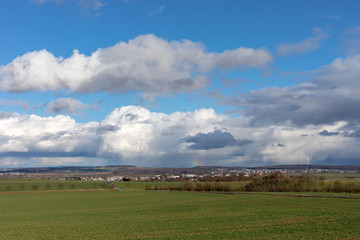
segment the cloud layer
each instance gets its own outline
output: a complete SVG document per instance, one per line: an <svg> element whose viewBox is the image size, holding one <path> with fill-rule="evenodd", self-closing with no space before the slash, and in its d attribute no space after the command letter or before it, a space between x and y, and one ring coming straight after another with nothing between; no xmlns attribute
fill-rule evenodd
<svg viewBox="0 0 360 240"><path fill-rule="evenodd" d="M265 125L270 124L283 124L288 121L296 125L302 126L307 125L334 124L340 121L345 121L351 123L359 123L360 115L358 108L360 104L360 96L357 91L360 87L360 55L357 55L348 57L335 59L332 63L314 72L316 75L311 81L288 87L281 88L275 87L257 90L244 94L239 97L227 98L222 100L222 104L236 105L243 109L243 113L255 124Z"/></svg>
<svg viewBox="0 0 360 240"><path fill-rule="evenodd" d="M89 106L89 105L83 103L76 99L70 98L60 98L58 99L50 102L46 107L48 112L54 114L65 113L69 114L73 114L81 110L90 108L91 107L96 108L96 105Z"/></svg>
<svg viewBox="0 0 360 240"><path fill-rule="evenodd" d="M320 46L320 42L325 39L326 39L330 36L321 29L317 27L313 29L313 36L306 39L297 43L289 43L278 46L277 51L277 55L283 57L294 55L304 54L304 53L318 49Z"/></svg>
<svg viewBox="0 0 360 240"><path fill-rule="evenodd" d="M67 116L59 115L55 117L41 117L34 115L24 115L13 113L0 113L0 163L4 166L13 166L17 164L23 166L43 165L48 166L64 164L68 165L85 164L133 164L139 166L183 166L188 167L198 163L209 165L247 166L277 164L325 164L336 163L351 164L355 163L360 152L359 144L360 130L359 125L350 127L347 122L338 122L334 124L310 125L299 127L289 125L256 127L249 125L248 120L243 117L235 118L216 113L213 109L202 109L191 112L177 112L170 114L152 112L142 107L134 106L124 106L113 111L101 122L78 123L73 119Z"/></svg>
<svg viewBox="0 0 360 240"><path fill-rule="evenodd" d="M187 143L191 143L191 144L188 149L199 150L206 150L218 148L223 148L229 146L241 146L251 142L252 141L244 140L238 141L228 132L223 132L219 130L215 130L214 132L206 133L199 133L194 136L188 136L183 139L183 141Z"/></svg>
<svg viewBox="0 0 360 240"><path fill-rule="evenodd" d="M65 90L89 93L102 91L116 93L121 93L139 91L145 93L165 94L191 91L206 86L210 81L207 76L210 72L218 70L230 70L235 68L262 67L273 60L271 54L264 49L240 48L232 50L226 50L221 53L208 52L202 44L193 42L189 40L175 41L168 41L150 34L139 36L127 42L121 42L113 46L95 51L90 56L86 56L74 50L73 55L68 58L55 57L52 53L45 50L30 52L18 57L8 64L0 67L0 89L4 92L51 91Z"/></svg>
<svg viewBox="0 0 360 240"><path fill-rule="evenodd" d="M192 112L158 113L139 106L125 106L115 109L101 122L79 123L69 116L42 117L35 115L23 115L15 113L0 113L0 166L68 165L131 164L139 166L167 166L188 167L198 163L206 165L248 166L278 164L358 164L360 129L360 98L358 93L360 73L360 55L355 54L347 57L335 59L332 63L311 72L312 77L310 81L283 88L275 87L251 91L236 97L222 96L221 104L237 106L243 115L237 118L217 113L212 109L200 109ZM252 67L260 69L274 59L266 49L239 48L218 53L206 51L204 45L187 40L170 41L151 35L141 35L127 42L121 42L111 47L99 49L87 57L76 50L69 58L56 57L46 50L30 52L18 57L8 64L0 67L0 88L2 92L65 91L85 93L103 92L114 93L140 92L146 97L192 91L207 86L216 72ZM328 36L319 29L315 29L313 36L299 43L282 45L278 49L278 56L301 54L318 48L320 42ZM93 107L72 98L58 98L45 106L49 114L75 114L79 111ZM26 102L0 99L0 105L29 107ZM222 81L232 87L247 81L240 78Z"/></svg>

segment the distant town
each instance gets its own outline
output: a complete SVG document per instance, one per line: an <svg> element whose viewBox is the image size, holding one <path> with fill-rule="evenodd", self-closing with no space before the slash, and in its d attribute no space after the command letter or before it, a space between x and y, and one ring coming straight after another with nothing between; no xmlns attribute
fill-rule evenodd
<svg viewBox="0 0 360 240"><path fill-rule="evenodd" d="M254 167L232 167L210 166L201 166L190 168L161 168L139 167L128 165L112 165L108 166L103 166L89 167L79 166L57 167L21 168L10 168L0 169L0 178L29 179L73 180L96 181L178 181L189 180L198 181L205 180L228 179L229 181L247 178L255 176L261 176L273 173L280 172L287 175L306 174L333 173L356 173L360 172L360 166L344 166L322 165L285 165Z"/></svg>

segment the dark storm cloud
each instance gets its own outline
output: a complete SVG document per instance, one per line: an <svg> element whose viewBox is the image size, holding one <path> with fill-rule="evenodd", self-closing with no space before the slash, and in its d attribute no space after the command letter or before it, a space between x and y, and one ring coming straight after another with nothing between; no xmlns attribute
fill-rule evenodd
<svg viewBox="0 0 360 240"><path fill-rule="evenodd" d="M129 113L125 115L125 118L129 121L134 121L138 119L140 117L136 114Z"/></svg>
<svg viewBox="0 0 360 240"><path fill-rule="evenodd" d="M120 129L120 127L108 124L104 125L102 125L97 128L96 131L97 134L102 134L106 132L112 132L116 131Z"/></svg>
<svg viewBox="0 0 360 240"><path fill-rule="evenodd" d="M311 161L311 164L328 165L340 165L338 164L345 165L358 166L359 164L359 160L357 156L347 156L349 155L343 156L339 156L335 154L332 156L330 156L324 159L318 159ZM341 159L341 161L338 160Z"/></svg>
<svg viewBox="0 0 360 240"><path fill-rule="evenodd" d="M43 136L39 137L38 141L40 142L41 141L55 141L60 139L70 133L67 131L60 131L54 134L47 134Z"/></svg>
<svg viewBox="0 0 360 240"><path fill-rule="evenodd" d="M161 133L161 136L173 136L179 132L184 131L185 129L183 125L177 124L178 125L174 125L164 129Z"/></svg>
<svg viewBox="0 0 360 240"><path fill-rule="evenodd" d="M349 89L349 95L345 94L346 95L339 94L336 89L315 87L292 87L294 88L276 89L265 89L248 95L245 101L245 114L251 118L254 123L267 121L276 123L283 122L290 120L294 124L298 125L315 124L332 124L337 121L358 121L360 118L360 112L354 110L360 105L360 98L354 99L351 95L351 90Z"/></svg>
<svg viewBox="0 0 360 240"><path fill-rule="evenodd" d="M194 136L188 136L183 139L184 142L188 143L192 143L189 147L190 149L197 150L207 150L215 148L223 148L229 146L242 146L252 142L251 141L244 139L246 140L241 140L237 141L231 134L227 132L223 132L219 130L215 130L214 132L210 132L205 134L203 133L199 133Z"/></svg>
<svg viewBox="0 0 360 240"><path fill-rule="evenodd" d="M360 129L358 129L353 132L347 135L350 137L359 138L360 138Z"/></svg>
<svg viewBox="0 0 360 240"><path fill-rule="evenodd" d="M0 143L1 145L6 144L10 141L8 140L10 140L12 139L8 136L0 134Z"/></svg>
<svg viewBox="0 0 360 240"><path fill-rule="evenodd" d="M320 132L319 131L318 135L325 136L335 136L340 134L340 132L329 132L326 130L324 130Z"/></svg>
<svg viewBox="0 0 360 240"><path fill-rule="evenodd" d="M279 88L277 87L262 89L243 94L239 97L230 98L225 96L219 99L221 104L228 105L235 105L242 109L243 114L249 118L253 124L257 124L261 125L274 123L279 124L289 121L293 124L300 126L310 124L332 124L338 121L356 122L360 122L360 113L359 109L360 103L360 95L357 93L360 88L360 55L344 58L342 59L337 59L331 64L317 71L318 75L310 81L290 87Z"/></svg>
<svg viewBox="0 0 360 240"><path fill-rule="evenodd" d="M346 131L342 134L344 135L342 136L355 138L359 139L360 137L360 129L357 129L350 132Z"/></svg>
<svg viewBox="0 0 360 240"><path fill-rule="evenodd" d="M358 140L360 137L360 123L357 123L351 122L347 124L338 130L342 131L341 132L341 135L345 137L357 138Z"/></svg>
<svg viewBox="0 0 360 240"><path fill-rule="evenodd" d="M73 114L80 110L89 108L89 106L75 99L71 98L60 98L55 101L51 101L47 106L47 110L49 113L56 114L62 113Z"/></svg>
<svg viewBox="0 0 360 240"><path fill-rule="evenodd" d="M14 118L18 116L19 116L19 114L11 112L0 112L0 119L5 119Z"/></svg>
<svg viewBox="0 0 360 240"><path fill-rule="evenodd" d="M29 158L36 157L94 157L96 156L92 153L86 152L36 152L30 151L32 152L0 152L0 158L3 157L25 157Z"/></svg>

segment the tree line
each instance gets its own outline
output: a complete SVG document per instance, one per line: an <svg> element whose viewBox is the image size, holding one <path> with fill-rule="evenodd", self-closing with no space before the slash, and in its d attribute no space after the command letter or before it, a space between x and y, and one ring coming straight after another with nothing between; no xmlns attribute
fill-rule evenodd
<svg viewBox="0 0 360 240"><path fill-rule="evenodd" d="M221 177L219 177L214 181L209 181L205 182L204 180L196 182L190 181L186 181L178 185L164 185L160 186L156 184L148 184L145 186L145 190L159 190L182 191L204 191L209 192L213 191L218 192L218 191L227 192L298 192L325 192L348 193L360 193L360 182L340 181L326 181L325 177L321 176L319 177L309 174L289 176L279 172L264 176L259 176L248 178L246 183L242 186L228 183L236 181L229 181L230 178L225 178L226 181L221 181ZM244 181L242 177L240 181Z"/></svg>

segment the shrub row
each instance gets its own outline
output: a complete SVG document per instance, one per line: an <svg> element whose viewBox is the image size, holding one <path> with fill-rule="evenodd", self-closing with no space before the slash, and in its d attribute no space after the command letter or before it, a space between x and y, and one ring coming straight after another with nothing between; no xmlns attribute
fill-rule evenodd
<svg viewBox="0 0 360 240"><path fill-rule="evenodd" d="M360 193L360 183L346 183L338 182L323 184L316 183L311 185L307 184L289 184L267 185L259 185L252 183L245 185L245 191L250 192L325 192L348 193Z"/></svg>
<svg viewBox="0 0 360 240"><path fill-rule="evenodd" d="M36 184L32 184L34 185L31 185L31 189L36 190L37 190L41 187L40 186ZM63 189L65 185L62 183L60 183L56 186L60 189ZM6 185L6 190L8 190L9 191L14 189L12 185L8 185L7 187ZM53 187L49 184L47 184L43 187L46 189L50 189ZM23 184L20 184L20 188L21 190L25 190L25 184L21 183ZM75 184L71 184L70 186L71 188L75 188Z"/></svg>
<svg viewBox="0 0 360 240"><path fill-rule="evenodd" d="M319 179L312 175L302 175L291 178L287 176L280 173L275 173L261 178L253 179L253 181L245 186L245 191L254 192L335 192L360 193L360 184L353 182L345 182L345 183L338 181L332 183L330 182L324 182L324 178L319 178Z"/></svg>
<svg viewBox="0 0 360 240"><path fill-rule="evenodd" d="M5 188L6 191L17 190L22 190L31 189L35 190L44 189L48 190L53 189L64 189L66 186L64 183L55 183L51 184L47 183L45 185L41 184L26 184L29 186L27 186L23 183L19 184L21 185L15 186L11 185L7 185ZM94 188L109 188L109 185L105 183L101 183L95 182L93 185ZM76 187L77 186L73 183L72 183L68 185L67 186L67 188L75 189Z"/></svg>
<svg viewBox="0 0 360 240"><path fill-rule="evenodd" d="M223 184L215 183L213 184L209 183L205 183L199 182L195 184L191 181L187 181L182 184L178 185L161 186L149 184L145 186L145 190L160 190L181 191L222 191L229 192L227 191L232 191L235 189L232 189L230 184L227 183Z"/></svg>
<svg viewBox="0 0 360 240"><path fill-rule="evenodd" d="M342 182L338 181L332 182L325 182L323 178L318 178L312 175L303 175L291 177L278 173L273 174L261 177L256 177L251 179L252 181L243 187L232 188L229 183L222 183L214 182L216 183L200 182L194 183L190 181L187 181L180 185L174 186L159 186L150 184L146 185L145 189L148 190L193 191L223 191L228 192L232 191L259 192L322 192L353 193L360 193L360 183L352 182Z"/></svg>

